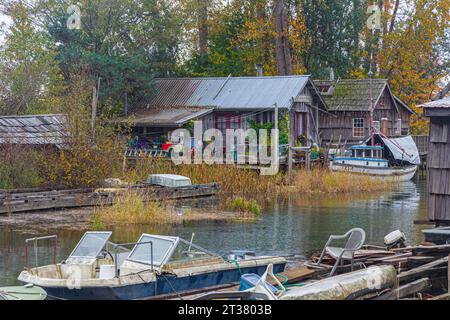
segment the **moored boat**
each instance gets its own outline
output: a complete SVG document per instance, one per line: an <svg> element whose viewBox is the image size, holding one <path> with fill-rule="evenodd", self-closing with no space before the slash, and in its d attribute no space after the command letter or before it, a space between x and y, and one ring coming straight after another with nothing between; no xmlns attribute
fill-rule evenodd
<svg viewBox="0 0 450 320"><path fill-rule="evenodd" d="M417 147L411 137L391 139L377 135L376 145L368 145L366 144L353 146L348 150L348 154L335 157L330 164L330 169L333 171L364 175L391 181L408 181L413 178L417 170L417 165L420 164Z"/></svg>
<svg viewBox="0 0 450 320"><path fill-rule="evenodd" d="M47 294L45 290L37 286L30 284L22 286L18 286L0 287L0 300L46 300Z"/></svg>
<svg viewBox="0 0 450 320"><path fill-rule="evenodd" d="M177 237L143 234L137 243L125 244L114 244L108 241L113 232L86 232L71 254L65 262L40 267L30 268L19 275L18 279L23 282L37 285L45 289L51 298L66 299L142 299L164 294L172 294L194 289L210 287L239 281L241 273L250 273L263 274L269 264L273 264L275 272L283 272L287 260L281 257L265 256L228 260L181 238ZM128 246L133 246L132 250L125 249Z"/></svg>
<svg viewBox="0 0 450 320"><path fill-rule="evenodd" d="M433 243L437 245L445 244L449 244L450 242L450 227L437 227L439 228L421 230L423 232L425 239L426 240L424 241Z"/></svg>

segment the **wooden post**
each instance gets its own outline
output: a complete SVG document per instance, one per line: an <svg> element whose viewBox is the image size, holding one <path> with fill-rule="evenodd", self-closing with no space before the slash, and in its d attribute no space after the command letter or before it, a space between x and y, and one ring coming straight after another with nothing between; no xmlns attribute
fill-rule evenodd
<svg viewBox="0 0 450 320"><path fill-rule="evenodd" d="M127 159L126 152L125 151L123 158L122 169L122 173L124 176L126 171L127 165Z"/></svg>
<svg viewBox="0 0 450 320"><path fill-rule="evenodd" d="M96 135L96 116L97 112L98 96L99 91L100 87L100 78L98 78L98 80L97 89L94 85L93 88L92 107L92 121L91 125L92 129L92 139L93 143L95 143Z"/></svg>
<svg viewBox="0 0 450 320"><path fill-rule="evenodd" d="M275 130L279 129L278 127L279 125L278 126L279 119L278 121L278 116L279 110L278 112L278 107L277 103L274 104L275 108L274 123L274 129L277 129Z"/></svg>
<svg viewBox="0 0 450 320"><path fill-rule="evenodd" d="M275 109L274 114L274 129L277 130L279 129L279 121L278 116L279 118L279 112L277 103L274 104ZM273 158L278 157L276 158L277 172L279 169L279 157L280 159L279 152L280 148L279 147L279 132L278 134L278 141L277 146L278 144L278 150L275 151L276 153Z"/></svg>
<svg viewBox="0 0 450 320"><path fill-rule="evenodd" d="M96 122L97 98L97 90L95 86L93 86L92 106L92 118L91 122L92 136L92 141L95 142L96 130L95 126Z"/></svg>
<svg viewBox="0 0 450 320"><path fill-rule="evenodd" d="M306 152L306 169L309 170L311 169L311 152L310 150Z"/></svg>
<svg viewBox="0 0 450 320"><path fill-rule="evenodd" d="M293 157L292 151L293 152L292 148L294 147L295 133L295 128L294 124L295 118L295 113L292 108L291 108L289 112L289 124L290 128L289 133L289 137L288 158L288 175L289 183L293 182L292 181Z"/></svg>

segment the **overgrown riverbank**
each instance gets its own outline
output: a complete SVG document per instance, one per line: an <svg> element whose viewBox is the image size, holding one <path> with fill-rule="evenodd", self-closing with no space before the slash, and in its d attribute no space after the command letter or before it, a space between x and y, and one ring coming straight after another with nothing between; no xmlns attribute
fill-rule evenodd
<svg viewBox="0 0 450 320"><path fill-rule="evenodd" d="M240 198L222 205L218 205L215 209L189 206L181 206L174 201L145 202L139 193L133 191L129 191L122 194L118 195L113 205L99 206L93 209L90 222L93 228L97 230L104 229L108 226L119 225L127 225L149 224L154 225L173 224L171 225L186 223L204 221L224 222L233 221L253 221L258 218L261 210L260 206L254 201L250 201Z"/></svg>
<svg viewBox="0 0 450 320"><path fill-rule="evenodd" d="M4 170L10 170L10 177L16 178L7 180L11 187L49 187L54 188L93 187L101 187L103 180L109 177L119 178L131 184L141 180L146 180L149 174L171 173L190 177L194 184L201 184L215 182L220 184L219 201L215 212L193 211L182 217L176 211L173 203L145 203L140 196L130 192L121 195L119 201L113 206L96 208L92 221L93 226L105 224L129 223L134 224L142 223L159 224L193 220L223 219L222 212L232 212L236 214L225 216L226 220L237 220L258 217L272 200L294 196L338 194L356 194L387 191L391 189L392 184L365 176L361 176L332 172L326 167L317 166L310 170L300 169L295 171L290 182L286 173L281 172L272 176L261 176L257 170L239 168L227 165L176 165L168 160L141 159L132 167L123 172L117 165L119 159L115 157L109 158L107 154L114 153L112 148L109 152L97 148L83 155L65 150L61 151L58 158L50 154L46 157L36 151L27 154L36 157L25 166L25 154L18 158L11 151L2 155L13 155L0 172L0 176L5 174ZM88 155L95 156L88 163L82 162ZM14 182L30 178L24 184Z"/></svg>
<svg viewBox="0 0 450 320"><path fill-rule="evenodd" d="M256 170L242 169L230 166L185 165L177 166L168 161L141 161L124 176L130 183L140 180L145 180L149 174L165 173L178 174L190 177L193 183L198 184L216 182L220 184L221 188L218 205L212 210L189 209L185 211L176 208L173 202L153 203L144 203L139 195L127 193L119 197L117 202L112 206L96 208L93 216L92 223L94 227L101 228L105 225L111 225L120 223L133 224L174 224L187 221L208 220L243 220L247 221L257 219L267 205L275 198L288 198L294 196L304 196L345 194L349 196L369 192L378 192L387 191L391 188L392 184L365 176L358 176L345 173L338 173L332 172L326 168L315 168L309 171L305 170L298 170L289 184L287 174L281 173L274 176L261 176Z"/></svg>
<svg viewBox="0 0 450 320"><path fill-rule="evenodd" d="M276 195L284 196L295 192L306 194L334 194L385 191L390 190L393 184L379 179L373 179L367 176L333 172L326 167L317 166L310 170L301 169L294 171L292 181L289 183L287 174L282 172L272 176L261 176L257 170L239 168L225 165L175 165L169 161L138 161L135 167L129 170L124 177L130 182L147 179L148 174L157 173L169 173L178 174L190 177L193 183L203 183L218 182L221 187L221 194L228 198L241 197L258 200L270 198Z"/></svg>

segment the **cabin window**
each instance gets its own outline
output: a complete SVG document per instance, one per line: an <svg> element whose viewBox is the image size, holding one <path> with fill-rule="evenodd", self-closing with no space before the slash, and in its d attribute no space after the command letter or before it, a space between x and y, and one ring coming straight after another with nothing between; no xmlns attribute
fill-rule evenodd
<svg viewBox="0 0 450 320"><path fill-rule="evenodd" d="M364 119L362 118L354 118L353 121L353 137L364 137Z"/></svg>

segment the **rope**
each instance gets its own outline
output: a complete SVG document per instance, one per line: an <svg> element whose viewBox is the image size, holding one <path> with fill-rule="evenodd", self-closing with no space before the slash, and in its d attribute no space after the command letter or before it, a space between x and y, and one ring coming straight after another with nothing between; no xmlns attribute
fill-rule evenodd
<svg viewBox="0 0 450 320"><path fill-rule="evenodd" d="M173 292L177 295L180 300L184 300L180 294L180 293L177 292L171 283L164 275L165 274L160 273L162 274L158 274L161 276L165 279L170 286ZM157 284L157 281L156 282Z"/></svg>
<svg viewBox="0 0 450 320"><path fill-rule="evenodd" d="M237 260L233 259L234 260L231 260L228 262L233 264L234 263L239 271L239 272L242 277L242 272L239 264Z"/></svg>
<svg viewBox="0 0 450 320"><path fill-rule="evenodd" d="M281 282L282 286L287 289L287 288L294 287L302 287L306 284L300 283L302 284L288 284L286 283L290 280L289 279L288 277L284 275L279 273L280 274L273 274L277 277L279 277L283 278L283 282ZM280 289L282 288L278 288L278 286L277 285L277 289Z"/></svg>
<svg viewBox="0 0 450 320"><path fill-rule="evenodd" d="M283 278L283 282L280 283L283 285L284 285L289 281L288 277L282 274L275 274L276 277L280 277Z"/></svg>

